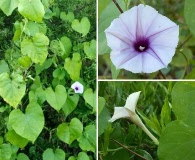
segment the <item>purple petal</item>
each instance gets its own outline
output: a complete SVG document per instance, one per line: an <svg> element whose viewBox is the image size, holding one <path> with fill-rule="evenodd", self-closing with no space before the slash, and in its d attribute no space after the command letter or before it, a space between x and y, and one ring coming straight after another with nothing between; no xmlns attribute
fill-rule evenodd
<svg viewBox="0 0 195 160"><path fill-rule="evenodd" d="M157 45L158 46L168 46L173 48L177 48L176 47L178 43L179 37L179 28L178 26L174 26L164 30L152 35L149 38L151 48L152 47Z"/></svg>
<svg viewBox="0 0 195 160"><path fill-rule="evenodd" d="M166 67L164 63L163 64L162 60L160 60L158 56L154 55L156 54L154 53L150 50L146 50L148 51L144 53L142 58L143 58L143 61L142 72L147 73L151 73Z"/></svg>
<svg viewBox="0 0 195 160"><path fill-rule="evenodd" d="M168 18L160 14L158 14L158 15L152 23L148 31L145 36L148 37L152 35L156 34L160 32L175 26L178 26Z"/></svg>
<svg viewBox="0 0 195 160"><path fill-rule="evenodd" d="M130 71L134 73L138 73L142 72L142 55L144 54L135 53L137 52L132 52L133 56L125 61L124 63L120 64L120 67L118 68L123 68ZM116 62L119 56L113 57L111 55L111 60L114 62L112 63Z"/></svg>
<svg viewBox="0 0 195 160"><path fill-rule="evenodd" d="M122 68L123 68L124 63L126 63L130 60L134 58L134 57L138 55L139 54L132 49L134 48L132 48L124 50L120 51L112 51L111 54L111 59L113 63L116 67L117 69Z"/></svg>
<svg viewBox="0 0 195 160"><path fill-rule="evenodd" d="M132 7L131 9L125 12L119 16L119 17L123 23L126 27L127 32L131 35L130 36L129 38L131 38L135 40L136 39L136 35L137 25L136 27L137 19L137 7Z"/></svg>
<svg viewBox="0 0 195 160"><path fill-rule="evenodd" d="M155 52L158 57L159 57L165 66L166 66L170 63L175 52L175 48L162 46L153 46L152 48L153 52Z"/></svg>
<svg viewBox="0 0 195 160"><path fill-rule="evenodd" d="M138 16L139 22L138 24L140 25L139 28L141 28L142 36L146 37L146 34L152 25L153 21L154 22L158 15L158 13L155 9L151 7L146 5L145 7L143 4L141 4L137 7L138 9L138 14L137 12ZM137 29L137 32L140 32L140 30L138 31Z"/></svg>

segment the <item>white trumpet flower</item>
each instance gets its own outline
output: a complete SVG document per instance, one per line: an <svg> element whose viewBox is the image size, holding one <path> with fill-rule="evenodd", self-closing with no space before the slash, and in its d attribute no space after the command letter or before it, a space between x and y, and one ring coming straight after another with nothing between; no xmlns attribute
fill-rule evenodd
<svg viewBox="0 0 195 160"><path fill-rule="evenodd" d="M137 104L138 98L139 100L139 96L141 92L141 91L137 92L136 92L129 95L126 101L126 103L124 107L115 107L114 110L114 114L110 120L109 121L109 122L113 122L118 119L122 118L126 118L129 119L138 126L153 140L156 145L160 144L159 143L158 141L145 126L140 118L135 111L135 108Z"/></svg>

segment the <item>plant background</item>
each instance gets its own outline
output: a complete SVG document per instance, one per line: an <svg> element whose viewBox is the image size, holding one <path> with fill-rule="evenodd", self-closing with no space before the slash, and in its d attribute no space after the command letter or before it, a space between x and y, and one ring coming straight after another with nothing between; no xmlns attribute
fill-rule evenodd
<svg viewBox="0 0 195 160"><path fill-rule="evenodd" d="M161 14L169 18L174 22L179 25L180 29L179 39L179 43L177 47L176 52L173 58L171 63L169 64L167 68L162 69L161 71L167 79L194 79L194 66L195 62L194 58L194 54L195 38L194 39L195 32L194 28L195 24L193 20L194 14L193 10L193 6L195 6L195 2L192 0L163 0L165 1L157 0L117 0L118 3L123 10L123 11L127 10L132 7L141 3L144 3L151 6L157 10ZM104 0L99 0L98 15L98 37L99 35L98 41L99 45L98 54L99 54L98 59L98 70L99 78L102 79L106 78L109 79L117 79L115 78L124 79L163 79L163 76L159 72L155 72L150 74L134 74L130 72L123 69L119 70L116 70L115 66L111 63L110 58L110 49L107 44L105 37L104 31L110 24L113 19L119 17L120 13L117 8L112 1L113 0L109 0L103 1Z"/></svg>
<svg viewBox="0 0 195 160"><path fill-rule="evenodd" d="M66 0L34 0L35 4L29 4L32 5L40 4L36 7L34 14L23 11L19 11L17 7L18 0L3 0L0 4L0 78L0 159L3 160L47 160L51 160L55 159L62 160L66 159L71 160L89 160L96 159L96 128L95 124L96 116L95 102L96 92L96 19L96 0L76 0L72 1ZM70 87L76 80L84 85L84 94L75 94ZM82 24L87 30L81 30L73 28L73 21L77 19L79 23L84 16L87 20ZM46 53L46 59L38 57L36 61L29 52L33 50L36 58L36 55ZM44 11L43 20L40 20L35 13ZM30 131L33 131L33 126L38 127L41 132L34 130L34 134ZM23 5L31 2L22 0L19 2ZM26 115L27 119L20 119L22 113ZM19 121L16 125L12 124L17 120ZM21 133L24 127L27 130ZM32 109L27 111L26 109L31 107ZM31 135L27 138L27 132ZM28 47L24 42L30 44ZM17 119L12 119L15 115ZM65 36L64 40L60 38ZM34 36L38 33L37 38ZM76 21L78 26L82 29Z"/></svg>
<svg viewBox="0 0 195 160"><path fill-rule="evenodd" d="M129 82L124 82L115 81L111 82L99 82L98 112L99 117L98 118L98 156L100 160L114 159L128 160L126 159L138 160L142 159L149 160L173 160L184 159L193 160L195 151L193 146L194 146L195 133L194 122L195 115L194 108L195 84L194 82L183 82L185 81L176 82L172 81L168 82L161 82L153 81L143 82L139 81ZM159 146L156 146L148 136L138 127L130 121L126 119L120 119L112 123L108 122L114 111L114 107L124 106L128 95L136 91L141 91L136 110L137 113L148 128L159 141ZM141 158L134 154L132 151L142 156Z"/></svg>

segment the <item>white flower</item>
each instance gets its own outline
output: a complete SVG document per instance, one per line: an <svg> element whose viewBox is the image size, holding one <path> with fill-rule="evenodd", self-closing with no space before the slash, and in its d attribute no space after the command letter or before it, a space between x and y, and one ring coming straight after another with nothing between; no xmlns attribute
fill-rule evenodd
<svg viewBox="0 0 195 160"><path fill-rule="evenodd" d="M126 118L129 119L143 130L154 142L154 143L158 145L159 143L158 141L150 132L145 126L139 117L136 113L135 111L135 107L136 107L139 96L141 92L141 91L137 92L136 92L129 95L126 101L126 103L124 107L115 107L114 110L114 114L110 120L109 121L109 122L113 122L118 119L122 118Z"/></svg>
<svg viewBox="0 0 195 160"><path fill-rule="evenodd" d="M117 19L113 20L112 24L105 30L108 46L112 49L111 56L111 60L117 69L124 69L130 71L134 73L151 73L159 70L166 67L171 62L172 58L175 53L175 49L178 43L179 37L179 26L178 26L168 18L160 14L153 8L147 5L140 4L140 5L133 7L129 10L121 14Z"/></svg>
<svg viewBox="0 0 195 160"><path fill-rule="evenodd" d="M84 89L83 85L79 82L76 82L72 84L71 87L73 90L74 88L75 93L79 93L82 94Z"/></svg>

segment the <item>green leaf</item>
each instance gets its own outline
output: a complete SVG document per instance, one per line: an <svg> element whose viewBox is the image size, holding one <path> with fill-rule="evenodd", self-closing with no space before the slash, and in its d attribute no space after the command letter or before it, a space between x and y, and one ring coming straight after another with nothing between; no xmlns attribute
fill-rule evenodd
<svg viewBox="0 0 195 160"><path fill-rule="evenodd" d="M87 103L93 107L93 112L97 111L96 110L96 92L92 92L94 91L90 88L86 89L83 95L84 98L86 103Z"/></svg>
<svg viewBox="0 0 195 160"><path fill-rule="evenodd" d="M99 22L98 25L98 54L103 54L108 53L110 52L110 48L107 46L107 42L106 38L105 33L104 34L105 29L109 27L112 21L120 15L120 13L118 9L115 4L111 1L104 10L101 15L98 22ZM124 1L118 1L119 6L120 6L124 11L125 5Z"/></svg>
<svg viewBox="0 0 195 160"><path fill-rule="evenodd" d="M148 160L153 160L152 156L151 156L147 151L139 149L136 149L136 153L137 153L142 156Z"/></svg>
<svg viewBox="0 0 195 160"><path fill-rule="evenodd" d="M95 153L96 149L96 130L95 125L89 125L85 127L83 135L79 138L78 139L80 148L84 151L91 151Z"/></svg>
<svg viewBox="0 0 195 160"><path fill-rule="evenodd" d="M13 130L9 130L6 134L6 137L7 141L8 141L12 144L21 148L23 148L27 145L28 141L28 140L24 138L19 135Z"/></svg>
<svg viewBox="0 0 195 160"><path fill-rule="evenodd" d="M92 60L96 58L96 40L92 40L91 42L84 42L84 51L88 58Z"/></svg>
<svg viewBox="0 0 195 160"><path fill-rule="evenodd" d="M72 22L74 19L74 13L72 12L68 12L68 14L64 13L66 12L62 12L60 13L60 17L63 21L67 21Z"/></svg>
<svg viewBox="0 0 195 160"><path fill-rule="evenodd" d="M10 72L9 67L5 60L1 60L0 63L0 74L5 72L9 73Z"/></svg>
<svg viewBox="0 0 195 160"><path fill-rule="evenodd" d="M8 16L10 16L12 13L14 9L18 7L18 0L1 0L0 3L0 7L3 12Z"/></svg>
<svg viewBox="0 0 195 160"><path fill-rule="evenodd" d="M60 38L62 45L63 43L64 49L64 53L63 57L66 58L68 57L71 51L72 47L72 43L70 39L71 38L69 38L65 36L63 36L62 38L61 36L61 40Z"/></svg>
<svg viewBox="0 0 195 160"><path fill-rule="evenodd" d="M48 69L52 64L53 63L51 58L47 58L44 62L43 64L35 64L36 75L38 75L44 70Z"/></svg>
<svg viewBox="0 0 195 160"><path fill-rule="evenodd" d="M72 156L67 159L69 160L75 160L77 159L73 156Z"/></svg>
<svg viewBox="0 0 195 160"><path fill-rule="evenodd" d="M66 101L67 95L65 87L61 85L57 85L55 89L55 93L51 87L50 87L45 90L46 98L47 101L51 106L52 107L56 110L59 111L65 103Z"/></svg>
<svg viewBox="0 0 195 160"><path fill-rule="evenodd" d="M120 72L120 69L116 69L116 68L112 62L111 63L111 70L112 78L115 79L117 78Z"/></svg>
<svg viewBox="0 0 195 160"><path fill-rule="evenodd" d="M195 136L195 129L187 125L181 121L174 121L170 123L169 123L161 135L159 143L158 152L158 156L160 160L185 160L183 159L190 160L194 160L195 150L194 148L195 144L195 140L194 142Z"/></svg>
<svg viewBox="0 0 195 160"><path fill-rule="evenodd" d="M185 0L184 13L185 20L188 26L188 27L192 33L194 36L195 34L195 20L194 18L195 14L194 10L195 6L194 0Z"/></svg>
<svg viewBox="0 0 195 160"><path fill-rule="evenodd" d="M99 0L98 3L98 18L99 18L102 12L108 5L111 1L112 0Z"/></svg>
<svg viewBox="0 0 195 160"><path fill-rule="evenodd" d="M168 97L166 97L164 104L162 108L160 116L162 118L160 119L161 125L162 127L166 126L170 121L171 123L171 109L169 105Z"/></svg>
<svg viewBox="0 0 195 160"><path fill-rule="evenodd" d="M34 36L35 34L40 32L40 24L37 23L32 21L28 21L28 22L24 28L25 35L26 34L29 36Z"/></svg>
<svg viewBox="0 0 195 160"><path fill-rule="evenodd" d="M32 39L26 38L28 39L24 39L21 43L21 51L23 55L28 55L34 63L38 63L43 64L48 54L47 46L49 45L49 41L48 37L41 33L37 33Z"/></svg>
<svg viewBox="0 0 195 160"><path fill-rule="evenodd" d="M80 121L79 119L75 118L73 118L69 124L65 123L60 124L57 128L57 135L59 138L59 139L68 144L70 144L75 140L81 136L83 131L83 125Z"/></svg>
<svg viewBox="0 0 195 160"><path fill-rule="evenodd" d="M12 153L10 144L4 144L0 145L0 160L10 160Z"/></svg>
<svg viewBox="0 0 195 160"><path fill-rule="evenodd" d="M98 117L98 136L100 136L108 126L109 122L108 121L111 117L110 118L110 113L106 107L104 107L102 111Z"/></svg>
<svg viewBox="0 0 195 160"><path fill-rule="evenodd" d="M195 99L191 98L195 96L195 86L194 82L177 82L174 86L172 92L172 105L173 111L175 114L178 120L181 120L188 125L195 127L195 122L194 124L195 118L195 109L194 105L195 103Z"/></svg>
<svg viewBox="0 0 195 160"><path fill-rule="evenodd" d="M106 101L105 100L103 97L98 97L98 114L99 116L105 106Z"/></svg>
<svg viewBox="0 0 195 160"><path fill-rule="evenodd" d="M90 160L89 156L84 152L80 152L78 155L78 156L77 160Z"/></svg>
<svg viewBox="0 0 195 160"><path fill-rule="evenodd" d="M53 76L54 78L58 78L60 80L64 79L65 75L65 71L64 68L58 68L53 71Z"/></svg>
<svg viewBox="0 0 195 160"><path fill-rule="evenodd" d="M54 152L53 149L49 148L45 150L42 156L43 156L43 160L65 160L65 152L64 151L60 149L56 149Z"/></svg>
<svg viewBox="0 0 195 160"><path fill-rule="evenodd" d="M63 56L65 51L63 44L62 45L61 41L57 40L52 40L50 44L50 47L51 51L59 56Z"/></svg>
<svg viewBox="0 0 195 160"><path fill-rule="evenodd" d="M74 53L73 56L72 61L70 58L66 58L65 61L64 67L70 76L71 79L75 81L77 81L80 77L80 72L82 64L80 54L78 53Z"/></svg>
<svg viewBox="0 0 195 160"><path fill-rule="evenodd" d="M29 68L31 64L31 59L27 56L23 56L18 59L18 63L25 68Z"/></svg>
<svg viewBox="0 0 195 160"><path fill-rule="evenodd" d="M15 108L17 107L17 106L20 102L25 93L26 87L26 85L24 81L22 76L18 74L12 74L10 77L8 73L3 73L1 74L0 75L0 95L7 103Z"/></svg>
<svg viewBox="0 0 195 160"><path fill-rule="evenodd" d="M83 17L79 23L79 20L75 19L72 21L72 25L71 25L73 29L79 33L81 33L83 38L85 36L89 33L90 27L90 23L88 18L87 17Z"/></svg>
<svg viewBox="0 0 195 160"><path fill-rule="evenodd" d="M185 79L195 79L195 68L192 68L191 72L190 73L186 75Z"/></svg>
<svg viewBox="0 0 195 160"><path fill-rule="evenodd" d="M77 94L75 94L71 96L69 94L67 97L66 102L63 106L62 108L66 116L68 116L77 106L79 99L79 95Z"/></svg>
<svg viewBox="0 0 195 160"><path fill-rule="evenodd" d="M30 20L38 22L42 22L42 19L45 13L43 4L42 4L40 0L19 0L18 9L19 13L23 16L29 19Z"/></svg>
<svg viewBox="0 0 195 160"><path fill-rule="evenodd" d="M17 157L17 160L30 160L28 156L27 155L23 153L19 153Z"/></svg>
<svg viewBox="0 0 195 160"><path fill-rule="evenodd" d="M193 55L191 49L187 48L183 48L182 51L183 52L177 52L173 58L171 62L171 64L177 67L183 67L187 65L188 65L189 61L192 59Z"/></svg>
<svg viewBox="0 0 195 160"><path fill-rule="evenodd" d="M25 114L20 111L22 110L16 109L14 110L10 113L9 118L9 123L18 135L19 135L33 142L33 144L42 130L44 126L44 117L43 112L41 108L38 104L34 102L34 103L32 102L27 106Z"/></svg>

